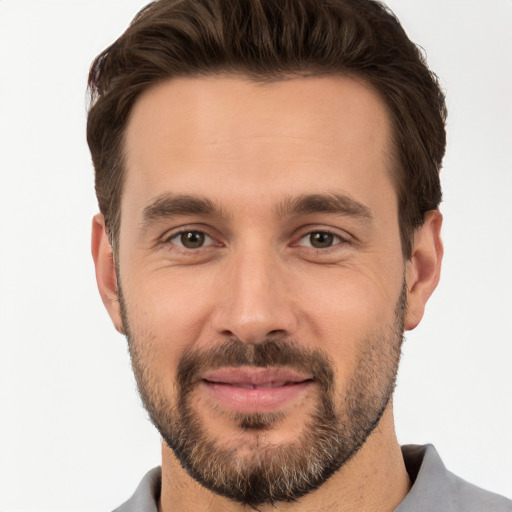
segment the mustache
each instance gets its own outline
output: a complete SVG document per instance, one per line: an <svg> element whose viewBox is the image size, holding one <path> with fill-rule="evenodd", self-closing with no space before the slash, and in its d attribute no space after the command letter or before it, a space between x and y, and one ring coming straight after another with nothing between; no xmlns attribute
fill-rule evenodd
<svg viewBox="0 0 512 512"><path fill-rule="evenodd" d="M257 344L247 344L236 338L231 338L218 345L205 349L192 349L185 352L180 359L177 369L177 379L179 387L183 390L190 388L199 380L204 372L219 369L223 367L260 367L265 368L285 367L313 376L313 380L326 392L332 391L334 383L334 366L327 355L318 349L310 349L299 345L296 341L285 339L267 339Z"/></svg>

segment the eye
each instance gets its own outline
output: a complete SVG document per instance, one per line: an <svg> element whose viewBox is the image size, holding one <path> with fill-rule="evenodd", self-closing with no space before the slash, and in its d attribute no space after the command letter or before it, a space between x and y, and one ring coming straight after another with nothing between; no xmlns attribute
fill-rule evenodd
<svg viewBox="0 0 512 512"><path fill-rule="evenodd" d="M204 232L198 231L188 230L190 231L183 231L172 236L167 240L174 244L188 249L198 249L202 247L210 245L213 243L213 239L208 235Z"/></svg>
<svg viewBox="0 0 512 512"><path fill-rule="evenodd" d="M314 231L302 237L299 241L298 245L301 246L312 247L316 249L324 249L340 243L343 241L340 237L332 233L324 231Z"/></svg>

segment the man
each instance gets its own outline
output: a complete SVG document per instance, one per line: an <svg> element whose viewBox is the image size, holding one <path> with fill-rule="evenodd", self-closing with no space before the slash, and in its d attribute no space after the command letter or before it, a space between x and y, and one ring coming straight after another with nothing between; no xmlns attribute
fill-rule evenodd
<svg viewBox="0 0 512 512"><path fill-rule="evenodd" d="M121 511L256 510L401 510L512 510L512 502L478 489L446 471L433 447L399 447L394 430L392 399L404 330L415 328L439 279L442 256L439 171L445 147L445 101L437 82L393 15L382 5L369 0L246 0L159 0L142 11L123 35L94 61L89 79L93 101L88 120L88 139L96 172L96 189L101 213L94 218L92 247L100 293L116 328L126 335L142 401L163 438L162 467L149 473Z"/></svg>

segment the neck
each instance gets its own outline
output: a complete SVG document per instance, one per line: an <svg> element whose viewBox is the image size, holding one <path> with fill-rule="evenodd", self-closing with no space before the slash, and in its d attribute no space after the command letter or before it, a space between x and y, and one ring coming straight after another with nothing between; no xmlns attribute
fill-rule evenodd
<svg viewBox="0 0 512 512"><path fill-rule="evenodd" d="M404 498L411 487L395 432L391 402L383 415L379 424L355 456L317 490L292 503L278 503L278 509L283 512L312 512L316 511L329 512L392 512ZM233 502L211 492L203 487L190 477L181 466L170 449L163 442L162 449L162 485L159 512L185 512L203 510L210 512L248 512L251 508ZM275 512L276 508L271 504L258 506L260 512Z"/></svg>

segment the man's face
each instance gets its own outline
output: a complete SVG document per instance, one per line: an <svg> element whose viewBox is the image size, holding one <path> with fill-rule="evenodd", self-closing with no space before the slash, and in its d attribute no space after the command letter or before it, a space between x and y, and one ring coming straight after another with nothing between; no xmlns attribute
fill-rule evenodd
<svg viewBox="0 0 512 512"><path fill-rule="evenodd" d="M126 179L123 190L117 263L124 329L128 336L135 373L144 402L161 433L190 474L208 488L233 499L254 504L296 498L320 485L361 447L389 404L397 369L404 322L406 269L401 252L396 194L391 177L390 124L385 106L371 87L344 77L297 79L261 84L229 76L195 79L176 79L151 88L136 103L127 129L125 152Z"/></svg>

